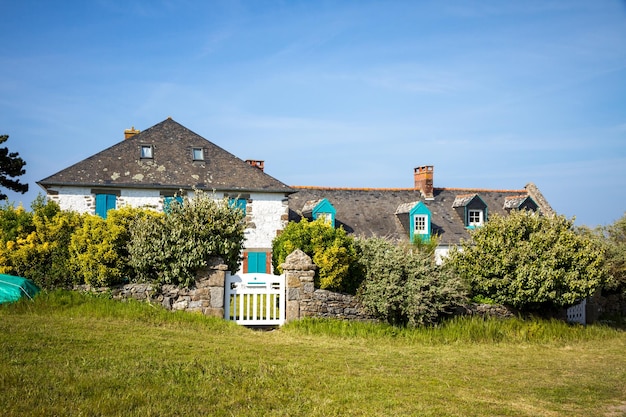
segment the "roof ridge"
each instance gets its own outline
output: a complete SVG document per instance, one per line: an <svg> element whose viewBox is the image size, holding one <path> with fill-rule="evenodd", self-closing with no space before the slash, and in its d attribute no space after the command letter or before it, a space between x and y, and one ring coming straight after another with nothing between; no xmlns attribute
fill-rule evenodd
<svg viewBox="0 0 626 417"><path fill-rule="evenodd" d="M400 188L392 188L360 187L343 187L321 186L306 186L292 185L289 187L294 189L311 190L338 191L414 191L418 192L420 190L412 187ZM524 189L496 189L474 188L465 188L443 187L435 187L432 189L439 191L461 191L468 192L472 191L477 192L511 192L528 194L528 191Z"/></svg>

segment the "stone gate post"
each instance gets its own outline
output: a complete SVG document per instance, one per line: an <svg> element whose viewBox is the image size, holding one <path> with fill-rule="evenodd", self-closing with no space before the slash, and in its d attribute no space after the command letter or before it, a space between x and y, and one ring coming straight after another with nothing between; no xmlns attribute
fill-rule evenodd
<svg viewBox="0 0 626 417"><path fill-rule="evenodd" d="M285 274L286 280L286 290L287 294L286 305L286 322L299 319L301 316L301 301L312 297L315 290L314 285L314 277L316 267L309 256L299 249L297 249L286 257L285 261L281 266Z"/></svg>
<svg viewBox="0 0 626 417"><path fill-rule="evenodd" d="M200 311L207 316L224 317L225 279L225 275L228 268L220 258L216 258L204 269L199 271L196 275L196 288L192 295L191 301L188 309L192 310L195 309Z"/></svg>

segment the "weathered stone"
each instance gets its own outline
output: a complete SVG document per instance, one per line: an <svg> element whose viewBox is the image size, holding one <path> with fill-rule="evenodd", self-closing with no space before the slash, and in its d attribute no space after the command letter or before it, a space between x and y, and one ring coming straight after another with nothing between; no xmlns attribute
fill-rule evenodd
<svg viewBox="0 0 626 417"><path fill-rule="evenodd" d="M312 282L308 282L304 284L302 288L305 293L313 293L315 290L314 285Z"/></svg>
<svg viewBox="0 0 626 417"><path fill-rule="evenodd" d="M222 308L216 308L208 307L203 310L203 314L207 316L214 317L218 317L223 318L224 316L224 309Z"/></svg>
<svg viewBox="0 0 626 417"><path fill-rule="evenodd" d="M188 306L189 302L188 301L183 299L184 300L176 301L176 302L172 304L172 310L178 311L179 310L185 310Z"/></svg>
<svg viewBox="0 0 626 417"><path fill-rule="evenodd" d="M214 287L222 287L223 289L225 282L225 271L215 270L213 270L208 280L208 285Z"/></svg>
<svg viewBox="0 0 626 417"><path fill-rule="evenodd" d="M199 288L194 291L194 296L193 294L192 299L196 299L196 300L204 298L207 299L210 294L210 288Z"/></svg>
<svg viewBox="0 0 626 417"><path fill-rule="evenodd" d="M224 292L223 288L214 287L210 289L210 306L213 308L223 308L224 306Z"/></svg>
<svg viewBox="0 0 626 417"><path fill-rule="evenodd" d="M298 271L314 270L317 268L312 262L310 257L300 249L296 249L296 250L286 257L285 262L281 264L281 268L286 271L291 270L300 270Z"/></svg>
<svg viewBox="0 0 626 417"><path fill-rule="evenodd" d="M298 300L301 298L300 295L300 290L297 288L288 288L287 291L287 301L291 301Z"/></svg>
<svg viewBox="0 0 626 417"><path fill-rule="evenodd" d="M290 288L297 288L301 287L301 282L298 276L294 274L287 274L286 280L287 282L287 286Z"/></svg>
<svg viewBox="0 0 626 417"><path fill-rule="evenodd" d="M296 301L287 301L286 304L286 321L296 320L300 318L300 303Z"/></svg>

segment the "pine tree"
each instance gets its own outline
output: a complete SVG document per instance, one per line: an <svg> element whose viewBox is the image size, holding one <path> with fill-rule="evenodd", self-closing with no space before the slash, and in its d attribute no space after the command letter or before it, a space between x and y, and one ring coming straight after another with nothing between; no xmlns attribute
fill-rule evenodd
<svg viewBox="0 0 626 417"><path fill-rule="evenodd" d="M28 191L28 184L24 184L13 178L23 175L27 171L23 168L27 163L20 157L18 152L9 152L8 147L4 147L0 149L0 187L24 194ZM0 144L1 144L7 141L9 137L8 135L0 135ZM0 190L0 201L5 200L9 197Z"/></svg>

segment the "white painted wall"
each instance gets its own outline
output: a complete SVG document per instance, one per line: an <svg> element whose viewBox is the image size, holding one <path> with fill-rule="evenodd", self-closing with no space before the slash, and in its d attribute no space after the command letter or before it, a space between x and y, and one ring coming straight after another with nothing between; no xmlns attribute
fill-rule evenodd
<svg viewBox="0 0 626 417"><path fill-rule="evenodd" d="M95 202L93 197L90 192L91 188L79 187L56 187L51 189L59 193L55 195L48 194L47 197L51 200L57 202L62 210L73 211L80 213L93 213L95 208Z"/></svg>
<svg viewBox="0 0 626 417"><path fill-rule="evenodd" d="M263 248L270 249L273 238L277 235L277 231L285 228L287 223L288 205L285 197L281 194L259 193L252 193L247 204L247 218L252 227L246 228L244 246L248 248ZM52 190L59 192L55 195L47 195L50 199L57 202L63 210L69 210L81 213L95 213L95 197L91 193L91 188L83 187L56 187ZM120 195L117 199L116 204L117 209L124 206L139 207L147 207L159 211L163 211L163 198L158 190L130 189L121 189ZM223 199L223 193L215 193L215 199ZM194 193L189 193L190 198Z"/></svg>
<svg viewBox="0 0 626 417"><path fill-rule="evenodd" d="M271 248L272 241L279 230L283 230L287 226L288 204L284 195L278 194L252 193L250 196L252 201L248 203L247 213L250 218L250 222L255 226L245 231L245 242L244 244L246 248Z"/></svg>
<svg viewBox="0 0 626 417"><path fill-rule="evenodd" d="M446 245L439 245L435 250L435 260L437 265L441 265L445 259L448 255L450 250L450 246Z"/></svg>

